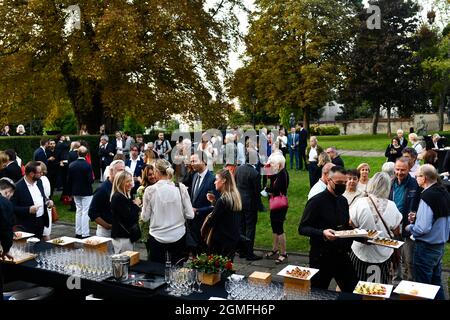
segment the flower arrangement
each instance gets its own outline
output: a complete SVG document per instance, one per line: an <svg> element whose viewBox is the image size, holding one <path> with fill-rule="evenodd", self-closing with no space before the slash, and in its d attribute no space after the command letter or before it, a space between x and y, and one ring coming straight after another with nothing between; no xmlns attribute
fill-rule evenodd
<svg viewBox="0 0 450 320"><path fill-rule="evenodd" d="M228 257L224 257L220 255L208 255L204 253L197 256L190 262L189 267L193 268L205 273L218 273L222 272L225 273L230 274L234 273L232 261Z"/></svg>

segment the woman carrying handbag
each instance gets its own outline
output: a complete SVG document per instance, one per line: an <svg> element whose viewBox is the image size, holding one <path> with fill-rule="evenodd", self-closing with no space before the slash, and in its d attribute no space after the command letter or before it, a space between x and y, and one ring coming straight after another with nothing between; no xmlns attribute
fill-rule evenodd
<svg viewBox="0 0 450 320"><path fill-rule="evenodd" d="M286 237L284 231L284 223L288 209L288 205L287 192L289 184L289 176L287 171L285 168L285 159L283 155L279 154L274 154L269 160L270 166L273 174L270 178L271 182L269 187L264 190L270 195L269 203L270 207L270 218L272 230L273 245L273 249L265 254L265 258L272 258L279 253L277 259L275 260L276 264L284 263L287 258L286 247Z"/></svg>

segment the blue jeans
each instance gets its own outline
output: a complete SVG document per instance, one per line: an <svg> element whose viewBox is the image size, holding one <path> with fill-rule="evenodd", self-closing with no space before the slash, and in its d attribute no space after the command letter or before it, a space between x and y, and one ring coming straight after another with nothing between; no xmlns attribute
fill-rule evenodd
<svg viewBox="0 0 450 320"><path fill-rule="evenodd" d="M442 273L442 260L445 248L445 244L435 244L435 245L416 240L413 259L414 269L414 280L417 282L435 285L441 287L434 299L441 300L445 299L444 291L443 291L441 275Z"/></svg>

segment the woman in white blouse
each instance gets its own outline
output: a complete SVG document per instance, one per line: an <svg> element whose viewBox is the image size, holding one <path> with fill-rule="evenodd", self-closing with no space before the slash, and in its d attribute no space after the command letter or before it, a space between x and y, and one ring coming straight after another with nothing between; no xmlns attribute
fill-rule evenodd
<svg viewBox="0 0 450 320"><path fill-rule="evenodd" d="M170 163L164 159L160 159L156 161L154 174L157 181L154 185L150 186L145 189L141 219L145 222L150 220L149 233L149 237L150 261L162 263L166 262L166 251L171 255L172 263L176 263L180 260L185 257L185 241L186 232L185 223L186 219L194 219L194 213L187 187L180 183L178 187L172 182L174 171Z"/></svg>
<svg viewBox="0 0 450 320"><path fill-rule="evenodd" d="M391 182L388 174L381 172L375 174L373 178L369 181L367 189L368 196L358 199L350 208L350 216L351 224L357 228L369 230L378 230L380 237L390 238L400 233L400 224L402 220L402 216L394 202L388 200ZM352 245L351 259L359 280L380 283L390 283L390 258L393 252L391 248L354 241Z"/></svg>

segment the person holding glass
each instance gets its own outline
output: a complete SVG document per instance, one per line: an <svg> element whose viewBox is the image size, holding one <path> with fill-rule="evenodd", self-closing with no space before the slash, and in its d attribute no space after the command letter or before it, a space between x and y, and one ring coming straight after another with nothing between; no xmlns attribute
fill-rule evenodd
<svg viewBox="0 0 450 320"><path fill-rule="evenodd" d="M126 251L133 251L133 244L131 240L133 227L138 223L140 206L141 202L139 199L132 200L130 193L133 186L133 177L128 171L123 171L115 176L112 189L111 196L112 227L111 236L113 239L114 250L116 254Z"/></svg>
<svg viewBox="0 0 450 320"><path fill-rule="evenodd" d="M216 174L216 178L214 184L216 189L220 194L220 198L216 201L215 195L211 191L207 193L207 198L214 206L213 212L210 214L209 219L205 220L205 225L212 230L211 240L208 244L208 251L212 254L216 254L228 257L233 260L240 237L240 227L242 204L241 197L236 185L235 180L230 171L223 169Z"/></svg>

